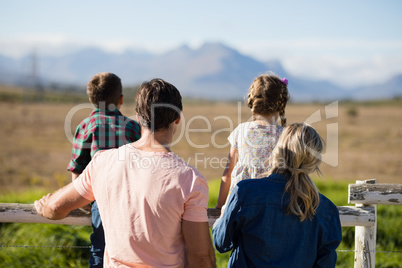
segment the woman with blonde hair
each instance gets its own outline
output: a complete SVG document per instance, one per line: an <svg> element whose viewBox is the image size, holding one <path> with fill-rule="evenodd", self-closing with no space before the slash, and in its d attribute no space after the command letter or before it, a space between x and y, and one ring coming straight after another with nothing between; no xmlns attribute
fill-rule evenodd
<svg viewBox="0 0 402 268"><path fill-rule="evenodd" d="M233 250L230 258L228 267L335 267L337 255L335 251L342 239L341 225L337 208L332 202L320 193L309 176L312 172L319 172L323 142L318 133L308 124L295 123L285 127L270 158L271 168L264 178L257 180L242 180L235 187L229 197L227 206L221 218L217 220L213 228L213 238L216 249L221 253Z"/></svg>

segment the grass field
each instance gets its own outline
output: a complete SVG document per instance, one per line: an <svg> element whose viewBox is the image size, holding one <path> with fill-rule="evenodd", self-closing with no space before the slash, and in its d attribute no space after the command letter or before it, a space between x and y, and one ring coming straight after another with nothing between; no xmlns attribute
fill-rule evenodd
<svg viewBox="0 0 402 268"><path fill-rule="evenodd" d="M90 113L92 109L76 106L86 102L85 96L70 94L49 94L45 96L46 102L38 102L36 97L29 96L24 99L24 91L2 87L0 91L0 202L10 202L30 203L44 194L68 183L71 179L66 167L71 155L71 144L69 140L79 122ZM402 125L402 100L390 100L363 103L349 102L333 103L329 110L330 103L289 104L286 110L288 122L311 122L328 144L332 144L335 136L338 144L331 151L338 163L333 162L321 164L323 178L314 177L319 189L337 205L347 205L347 184L359 180L377 178L378 183L402 183ZM219 181L228 151L227 136L239 123L249 120L251 115L244 103L195 101L185 100L183 119L172 148L183 159L199 169L208 179L210 187L210 207L215 205L219 187ZM62 245L79 247L89 245L89 227L58 226L35 224L0 224L0 263L9 264L13 267L87 267L88 248L47 248L47 246ZM402 251L401 206L379 206L378 213L377 251ZM402 267L402 255L395 253L376 253L377 267ZM343 228L343 241L339 249L353 249L354 234L352 228ZM122 109L123 114L135 119L132 93L128 94ZM353 253L338 253L339 258L337 267L351 267L353 262ZM225 267L228 255L217 254L220 267ZM3 247L3 245L30 245L35 247Z"/></svg>

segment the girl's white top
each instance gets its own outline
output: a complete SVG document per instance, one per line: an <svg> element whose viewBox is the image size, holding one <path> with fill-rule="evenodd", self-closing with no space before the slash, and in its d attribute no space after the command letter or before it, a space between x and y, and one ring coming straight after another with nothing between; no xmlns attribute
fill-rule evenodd
<svg viewBox="0 0 402 268"><path fill-rule="evenodd" d="M235 130L230 135L228 139L231 144L231 146L237 149L239 158L232 172L231 179L231 184L230 191L240 180L253 178L257 178L269 169L269 164L267 161L276 145L279 138L283 130L283 127L276 125L261 125L254 122L246 122L237 126Z"/></svg>

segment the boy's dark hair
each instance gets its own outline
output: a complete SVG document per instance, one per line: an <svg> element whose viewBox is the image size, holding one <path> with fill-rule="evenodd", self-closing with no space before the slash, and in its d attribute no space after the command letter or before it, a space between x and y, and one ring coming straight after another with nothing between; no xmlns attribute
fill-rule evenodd
<svg viewBox="0 0 402 268"><path fill-rule="evenodd" d="M180 114L182 110L182 99L180 93L175 86L161 79L157 78L148 82L144 82L140 87L136 97L136 111L139 117L139 121L140 125L149 129L153 132L163 128L168 128L170 124L180 117Z"/></svg>
<svg viewBox="0 0 402 268"><path fill-rule="evenodd" d="M104 106L107 110L111 104L117 106L119 99L122 94L122 86L121 79L116 75L112 73L102 72L92 77L90 81L87 86L87 93L91 102L95 107L99 108L100 104L103 102L105 106Z"/></svg>

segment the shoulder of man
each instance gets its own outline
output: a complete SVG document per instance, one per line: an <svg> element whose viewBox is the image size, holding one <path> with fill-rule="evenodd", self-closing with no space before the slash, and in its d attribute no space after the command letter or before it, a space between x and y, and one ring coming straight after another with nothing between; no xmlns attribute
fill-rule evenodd
<svg viewBox="0 0 402 268"><path fill-rule="evenodd" d="M181 173L192 173L194 177L202 178L202 179L206 180L206 179L202 173L195 167L187 163L186 161L175 154L174 153L175 161L177 166L180 167Z"/></svg>
<svg viewBox="0 0 402 268"><path fill-rule="evenodd" d="M110 155L117 154L118 154L117 150L120 148L109 148L111 149L98 150L94 155L91 160L98 159L105 157L110 157Z"/></svg>

